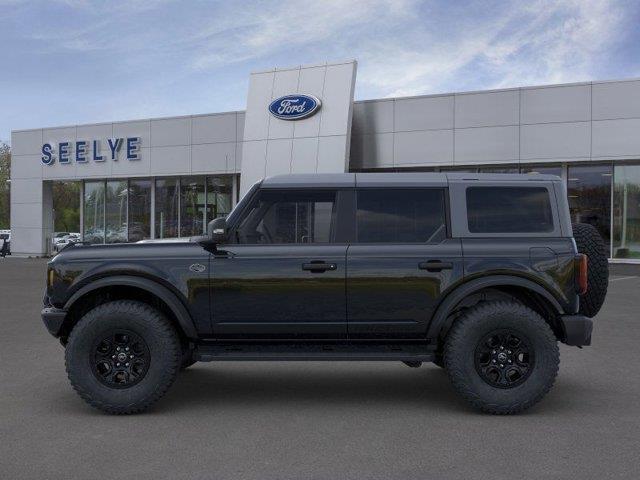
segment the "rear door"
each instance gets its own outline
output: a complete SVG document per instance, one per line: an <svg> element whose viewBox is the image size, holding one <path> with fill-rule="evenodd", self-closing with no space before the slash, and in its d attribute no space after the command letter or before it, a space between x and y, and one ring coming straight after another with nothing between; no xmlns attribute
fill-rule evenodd
<svg viewBox="0 0 640 480"><path fill-rule="evenodd" d="M447 217L447 191L445 187L410 188L370 187L356 189L355 241L349 247L347 254L347 296L348 330L350 338L417 338L425 336L428 324L443 291L463 277L463 260L460 240L450 238Z"/></svg>

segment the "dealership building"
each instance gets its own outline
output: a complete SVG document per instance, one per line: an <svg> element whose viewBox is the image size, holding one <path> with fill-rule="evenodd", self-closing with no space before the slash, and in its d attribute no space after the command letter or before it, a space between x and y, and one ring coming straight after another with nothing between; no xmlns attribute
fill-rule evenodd
<svg viewBox="0 0 640 480"><path fill-rule="evenodd" d="M85 242L110 243L202 235L209 220L227 214L245 191L258 179L275 174L374 171L431 171L552 173L566 181L573 221L595 224L609 245L611 259L632 262L640 257L640 79L590 82L359 101L353 101L357 66L355 60L275 69L251 73L245 111L19 130L12 132L11 199L12 253L41 256L50 252L56 212L52 194L55 181L80 181L80 229Z"/></svg>

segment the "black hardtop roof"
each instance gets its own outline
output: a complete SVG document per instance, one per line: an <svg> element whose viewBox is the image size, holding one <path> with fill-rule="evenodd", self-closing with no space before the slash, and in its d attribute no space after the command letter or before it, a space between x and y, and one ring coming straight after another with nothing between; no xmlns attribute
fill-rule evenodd
<svg viewBox="0 0 640 480"><path fill-rule="evenodd" d="M433 186L446 186L451 182L458 183L468 181L492 182L507 181L511 182L518 181L562 181L558 176L543 174L499 174L495 173L425 172L404 172L400 173L392 172L368 173L287 174L268 177L262 181L262 188L295 188L312 187L319 188L367 186L392 187Z"/></svg>

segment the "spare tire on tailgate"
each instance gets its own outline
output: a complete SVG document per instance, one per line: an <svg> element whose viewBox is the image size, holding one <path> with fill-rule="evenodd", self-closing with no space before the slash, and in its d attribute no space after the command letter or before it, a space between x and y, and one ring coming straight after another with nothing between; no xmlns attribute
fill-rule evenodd
<svg viewBox="0 0 640 480"><path fill-rule="evenodd" d="M605 243L596 228L590 224L578 223L572 225L574 238L577 246L578 252L582 254L586 254L588 258L588 287L586 293L580 296L580 307L579 312L588 317L593 317L598 313L601 308L606 296L608 285L609 268L607 250Z"/></svg>

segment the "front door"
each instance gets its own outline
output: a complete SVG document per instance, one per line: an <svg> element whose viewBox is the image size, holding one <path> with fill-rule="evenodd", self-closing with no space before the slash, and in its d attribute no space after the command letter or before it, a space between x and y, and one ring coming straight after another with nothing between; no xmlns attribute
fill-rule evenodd
<svg viewBox="0 0 640 480"><path fill-rule="evenodd" d="M443 291L463 277L463 260L460 240L449 238L446 217L445 188L421 188L389 189L364 188L357 191L356 212L356 241L348 248L347 271L348 332L350 338L424 338L431 317Z"/></svg>
<svg viewBox="0 0 640 480"><path fill-rule="evenodd" d="M223 338L294 338L298 336L321 338L344 338L347 332L345 287L347 243L336 243L336 190L330 190L275 190L263 189L256 194L237 225L230 233L230 243L219 246L212 259L212 291L211 299L214 335Z"/></svg>

